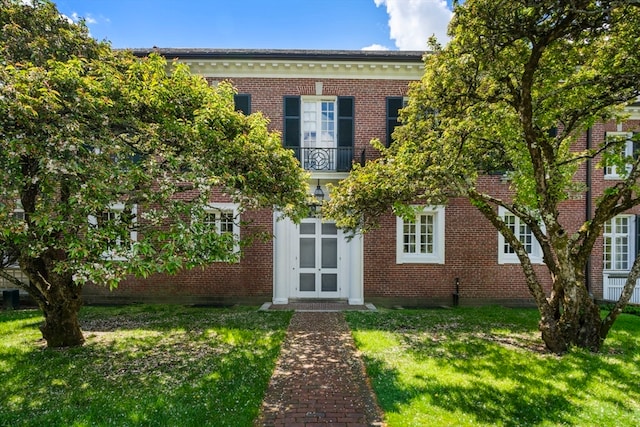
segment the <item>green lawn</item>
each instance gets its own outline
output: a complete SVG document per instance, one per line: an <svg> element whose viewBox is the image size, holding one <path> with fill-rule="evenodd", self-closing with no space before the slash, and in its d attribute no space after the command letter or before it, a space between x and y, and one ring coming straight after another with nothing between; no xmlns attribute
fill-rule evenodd
<svg viewBox="0 0 640 427"><path fill-rule="evenodd" d="M408 426L640 426L640 317L623 314L615 324L600 355L574 349L562 357L546 353L537 330L538 313L535 309L461 308L449 310L399 310L374 313L347 313L347 318L366 365L389 427Z"/></svg>
<svg viewBox="0 0 640 427"><path fill-rule="evenodd" d="M42 319L38 311L0 311L0 426L250 426L257 415L291 316L290 312L259 312L254 308L215 309L174 306L127 306L112 308L86 307L81 314L81 321L87 342L83 347L63 350L45 350L38 327Z"/></svg>

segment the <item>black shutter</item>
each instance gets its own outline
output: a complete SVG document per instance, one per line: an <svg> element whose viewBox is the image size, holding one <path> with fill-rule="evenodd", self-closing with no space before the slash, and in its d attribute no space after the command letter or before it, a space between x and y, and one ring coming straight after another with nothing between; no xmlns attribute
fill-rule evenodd
<svg viewBox="0 0 640 427"><path fill-rule="evenodd" d="M640 155L640 141L638 141L637 137L638 132L633 132L632 139L632 155L634 160L637 160Z"/></svg>
<svg viewBox="0 0 640 427"><path fill-rule="evenodd" d="M399 114L399 110L403 107L403 97L387 97L386 102L386 111L387 117L386 121L387 125L386 146L390 146L392 141L392 134L395 128L399 125L398 118Z"/></svg>
<svg viewBox="0 0 640 427"><path fill-rule="evenodd" d="M236 111L240 111L244 114L247 115L251 114L251 94L234 94L234 107Z"/></svg>
<svg viewBox="0 0 640 427"><path fill-rule="evenodd" d="M283 137L284 147L300 147L301 132L300 125L300 96L284 96L284 114Z"/></svg>
<svg viewBox="0 0 640 427"><path fill-rule="evenodd" d="M301 113L300 96L284 96L284 106L283 141L284 146L293 150L297 159L301 162L301 127L300 120Z"/></svg>
<svg viewBox="0 0 640 427"><path fill-rule="evenodd" d="M338 97L338 126L337 171L350 171L353 156L354 140L354 97Z"/></svg>

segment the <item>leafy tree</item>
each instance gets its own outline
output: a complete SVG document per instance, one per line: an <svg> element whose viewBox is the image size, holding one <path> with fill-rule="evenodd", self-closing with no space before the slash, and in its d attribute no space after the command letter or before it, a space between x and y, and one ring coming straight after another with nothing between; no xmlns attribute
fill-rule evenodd
<svg viewBox="0 0 640 427"><path fill-rule="evenodd" d="M49 347L74 346L84 342L78 319L83 284L90 282L113 287L129 273L144 277L157 272L170 273L215 261L236 259L234 236L219 234L201 225L210 196L221 190L233 197L243 209L274 206L296 220L306 213L307 186L305 176L291 152L282 148L278 135L268 132L266 119L259 114L246 116L234 110L232 86L224 83L215 88L180 64L169 65L157 54L140 60L128 52L113 51L108 43L92 40L83 24L70 23L49 1L0 0L0 177L0 249L4 266L16 260L29 279L29 284L15 283L27 290L45 314L42 332ZM0 268L0 275L9 280L13 278ZM115 203L120 205L117 214L111 213ZM132 232L139 233L135 242L130 237Z"/></svg>
<svg viewBox="0 0 640 427"><path fill-rule="evenodd" d="M440 204L452 197L466 197L500 232L518 255L529 289L541 313L539 327L547 348L560 354L573 345L598 351L616 318L628 302L640 270L640 258L636 259L619 301L603 320L585 284L585 270L595 242L607 221L639 204L640 159L623 156L625 141L610 140L586 149L577 149L576 140L599 121L624 120L622 105L640 96L640 13L637 1L549 0L469 0L455 6L455 15L449 27L451 42L444 47L431 40L432 52L425 57L425 73L410 89L409 103L402 114L403 125L394 134L396 141L388 151L378 144L383 153L381 158L353 171L350 177L332 190L332 199L324 213L338 220L338 225L352 231L365 231L375 225L377 217L393 206L397 214L406 214L408 205L420 199L425 204ZM586 190L578 174L596 157L627 171L621 180L613 182L595 202L593 217L574 230L561 214L563 202ZM542 248L545 263L552 279L552 291L547 295L522 243L498 213L498 207L506 208L531 229ZM487 193L482 184L487 171L508 170L512 194L507 197Z"/></svg>

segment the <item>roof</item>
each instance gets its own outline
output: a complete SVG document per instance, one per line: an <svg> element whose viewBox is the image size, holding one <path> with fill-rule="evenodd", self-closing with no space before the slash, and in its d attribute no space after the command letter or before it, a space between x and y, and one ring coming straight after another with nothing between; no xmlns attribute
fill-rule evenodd
<svg viewBox="0 0 640 427"><path fill-rule="evenodd" d="M146 56L153 52L157 53L168 58L175 58L187 60L243 59L286 60L292 61L297 60L354 61L373 61L377 62L387 60L397 62L421 62L425 52L419 51L396 51L348 50L297 50L275 49L220 49L198 48L138 48L130 49L134 55L141 57Z"/></svg>
<svg viewBox="0 0 640 427"><path fill-rule="evenodd" d="M376 51L354 50L301 50L235 49L181 48L154 48L129 49L137 57L144 57L153 52L160 54L168 60L176 60L187 64L193 72L214 79L247 77L276 78L342 78L404 80L418 80L423 72L423 51Z"/></svg>

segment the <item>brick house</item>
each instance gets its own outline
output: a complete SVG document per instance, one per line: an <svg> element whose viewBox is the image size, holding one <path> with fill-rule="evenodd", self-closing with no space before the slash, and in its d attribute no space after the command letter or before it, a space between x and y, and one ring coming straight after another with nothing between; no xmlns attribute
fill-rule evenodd
<svg viewBox="0 0 640 427"><path fill-rule="evenodd" d="M499 303L513 305L528 304L532 301L517 259L491 224L464 199L453 199L445 206L427 208L412 224L390 215L382 218L380 229L349 241L333 224L313 215L297 225L287 220L278 220L278 213L265 209L242 213L242 227L235 222L236 207L221 193L211 204L211 224L219 230L243 234L259 230L273 233L272 241L256 241L244 249L241 261L235 264L218 263L172 276L157 275L148 279L130 279L111 292L104 288L89 286L83 291L87 302L153 301L208 304L215 303L281 303L301 299L339 299L354 304L370 302L382 305L450 305L457 286L461 304ZM260 111L271 120L270 128L282 132L282 143L293 150L304 168L310 172L310 189L318 196L330 197L326 186L346 177L353 162L362 162L377 156L369 141L375 137L388 144L410 82L420 78L423 71L422 52L392 51L343 51L159 49L170 60L175 58L190 65L192 71L202 75L212 84L229 79L237 89L236 106L246 113ZM588 278L589 290L599 299L615 299L621 290L620 278L630 269L637 249L636 216L630 213L615 219L593 252ZM616 179L615 169L596 169L594 163L584 166L578 175L590 189L565 203L563 214L576 230L592 213L594 200L611 179ZM608 135L634 131L640 124L640 106L625 124L597 123L578 143L579 147L594 146ZM487 191L501 195L508 194L508 184L501 175L487 175L482 179ZM530 246L531 256L549 288L550 281L534 238ZM518 218L510 215L511 224L518 229ZM633 302L640 303L640 292L637 287ZM136 50L138 56L148 55L148 50ZM532 239L524 229L520 238Z"/></svg>

